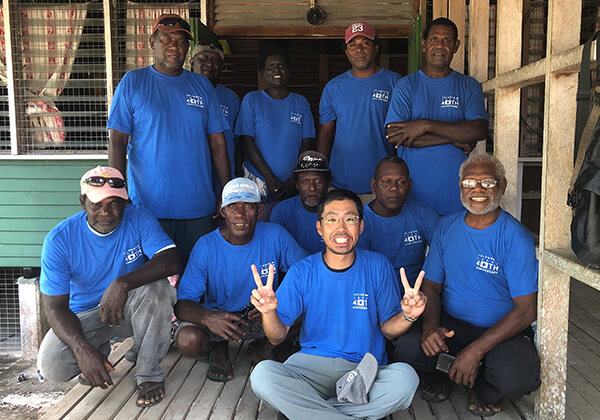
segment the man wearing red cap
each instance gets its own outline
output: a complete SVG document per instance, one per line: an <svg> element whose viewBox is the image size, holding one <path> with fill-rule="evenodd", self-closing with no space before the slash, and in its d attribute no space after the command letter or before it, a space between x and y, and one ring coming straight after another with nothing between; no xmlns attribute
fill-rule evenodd
<svg viewBox="0 0 600 420"><path fill-rule="evenodd" d="M376 60L379 49L374 28L366 22L355 22L345 30L345 52L352 68L333 79L326 85L321 97L319 109L321 123L317 137L317 150L331 158L329 162L333 177L332 182L333 187L349 189L358 194L371 193L370 179L378 162L383 158L394 153L393 149L385 137L384 124L393 87L400 77L397 73L379 67Z"/></svg>
<svg viewBox="0 0 600 420"><path fill-rule="evenodd" d="M40 285L43 303L51 329L42 342L38 357L38 369L42 377L57 382L65 382L80 374L79 381L84 384L106 388L113 384L109 372L115 370L107 358L111 350L110 341L112 337L134 337L134 345L124 357L137 364L138 407L147 407L158 403L164 396L163 370L158 365L169 349L172 312L177 293L169 284L165 277L181 271L181 263L175 247L158 223L145 209L130 204L123 175L115 168L98 166L84 174L80 182L81 190L80 201L83 211L65 220L51 230L45 239L42 251Z"/></svg>
<svg viewBox="0 0 600 420"><path fill-rule="evenodd" d="M192 36L188 23L177 15L168 14L158 17L153 24L150 45L154 53L154 65L126 73L116 89L107 125L110 130L109 151L109 164L125 173L127 162L129 190L133 203L142 205L150 211L177 245L186 262L196 239L214 228L213 216L217 199L212 187L212 161L223 186L231 177L224 132L229 126L224 117L214 88L206 78L182 69Z"/></svg>

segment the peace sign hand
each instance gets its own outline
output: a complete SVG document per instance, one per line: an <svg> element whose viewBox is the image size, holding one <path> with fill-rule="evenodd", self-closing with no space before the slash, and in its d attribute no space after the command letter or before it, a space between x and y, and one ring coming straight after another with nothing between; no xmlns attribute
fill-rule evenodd
<svg viewBox="0 0 600 420"><path fill-rule="evenodd" d="M400 270L401 281L405 291L401 304L402 310L406 316L406 317L414 319L420 316L424 312L427 300L427 297L419 290L421 286L425 273L425 272L421 270L415 282L415 286L411 288L404 269L403 266Z"/></svg>
<svg viewBox="0 0 600 420"><path fill-rule="evenodd" d="M277 306L277 298L273 290L274 268L273 264L269 264L269 268L267 280L265 285L263 285L262 280L258 272L256 265L252 264L251 268L257 288L252 290L251 302L256 308L259 311L263 314L269 313L276 310Z"/></svg>

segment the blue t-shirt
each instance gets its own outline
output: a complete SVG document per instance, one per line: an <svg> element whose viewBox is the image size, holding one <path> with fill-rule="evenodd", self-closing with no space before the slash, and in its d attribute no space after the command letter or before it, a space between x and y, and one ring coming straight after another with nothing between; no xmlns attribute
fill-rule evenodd
<svg viewBox="0 0 600 420"><path fill-rule="evenodd" d="M278 224L282 226L293 236L300 246L310 254L324 251L325 247L322 238L318 233L316 228L316 224L318 217L317 213L311 213L303 206L299 195L293 197L280 202L275 205L270 216L270 222Z"/></svg>
<svg viewBox="0 0 600 420"><path fill-rule="evenodd" d="M158 251L175 246L148 210L129 204L125 209L122 221L114 231L107 235L103 235L93 232L87 222L87 213L82 211L61 222L49 232L44 241L41 258L40 290L43 294L51 296L69 294L69 307L75 314L98 306L105 290L116 278L133 271L141 266Z"/></svg>
<svg viewBox="0 0 600 420"><path fill-rule="evenodd" d="M213 86L205 77L185 70L178 76L164 75L150 66L126 73L116 89L107 126L129 135L128 154L128 171L129 195L133 202L146 208L157 218L186 219L203 217L214 213L216 200L213 190L211 155L206 135L223 132L228 128Z"/></svg>
<svg viewBox="0 0 600 420"><path fill-rule="evenodd" d="M427 246L431 244L435 227L439 220L439 216L429 208L419 203L407 199L398 215L391 217L383 217L376 214L367 203L364 207L364 230L360 236L358 246L378 252L386 256L391 262L399 282L400 290L403 290L399 272L400 267L404 267L410 284L413 285L423 265Z"/></svg>
<svg viewBox="0 0 600 420"><path fill-rule="evenodd" d="M394 153L393 148L385 137L384 123L394 85L401 77L396 73L382 68L374 75L365 79L356 78L348 71L339 75L326 84L319 103L320 123L324 124L335 120L335 136L329 165L332 172L332 186L348 189L360 194L370 192L370 182L376 165L381 159Z"/></svg>
<svg viewBox="0 0 600 420"><path fill-rule="evenodd" d="M371 352L377 359L380 364L386 364L385 341L379 325L402 310L396 279L389 261L382 255L362 249L356 249L356 260L348 270L341 272L333 272L323 263L323 253L313 254L292 266L276 293L278 301L278 314L284 325L291 326L298 317L302 316L302 326L300 336L301 352L321 356L346 359L358 363L366 352Z"/></svg>
<svg viewBox="0 0 600 420"><path fill-rule="evenodd" d="M178 287L178 300L185 299L199 302L203 299L202 306L208 309L216 309L224 311L239 311L249 304L252 290L256 287L251 270L251 265L255 264L265 284L267 279L269 263L275 266L275 288L277 284L277 273L280 269L286 273L292 264L306 256L305 251L299 247L290 234L278 225L267 223L257 223L253 239L246 245L233 245L223 238L220 230L216 230L200 238L194 247L184 274Z"/></svg>
<svg viewBox="0 0 600 420"><path fill-rule="evenodd" d="M534 238L526 228L509 214L502 210L499 217L490 227L480 230L469 227L464 220L466 210L443 218L438 224L424 267L426 278L443 285L442 298L442 309L453 317L481 327L491 327L514 307L513 298L531 294L537 291L538 263L536 258Z"/></svg>
<svg viewBox="0 0 600 420"><path fill-rule="evenodd" d="M455 71L440 79L430 78L420 70L403 78L394 88L392 99L385 121L386 125L391 122L404 122L425 119L448 122L461 122L479 119L488 119L480 84L473 78ZM413 183L410 198L426 205L441 215L451 214L463 209L460 199L459 180L459 167L467 157L462 149L450 144L444 144L422 148L407 148L400 146L397 151L398 156L404 159L408 165Z"/></svg>
<svg viewBox="0 0 600 420"><path fill-rule="evenodd" d="M216 93L224 116L227 121L230 128L226 129L224 132L227 147L227 151L230 162L231 172L231 176L235 177L234 169L235 161L235 146L237 143L237 137L234 137L233 130L240 108L240 99L234 91L220 84L216 86ZM214 172L214 177L213 181L215 194L218 196L221 191L221 183L215 170Z"/></svg>
<svg viewBox="0 0 600 420"><path fill-rule="evenodd" d="M276 176L283 182L291 176L303 139L315 137L315 131L314 122L307 99L303 96L292 92L283 100L271 98L264 90L249 92L243 99L234 132L237 136L246 135L254 138L256 146L262 154L266 162ZM250 172L264 180L262 176L246 157L244 163Z"/></svg>

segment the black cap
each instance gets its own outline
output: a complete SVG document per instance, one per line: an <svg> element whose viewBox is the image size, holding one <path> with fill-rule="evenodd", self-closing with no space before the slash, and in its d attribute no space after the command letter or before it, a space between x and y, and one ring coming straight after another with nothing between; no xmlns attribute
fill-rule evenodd
<svg viewBox="0 0 600 420"><path fill-rule="evenodd" d="M313 151L306 151L299 156L296 162L295 168L293 172L317 171L326 172L330 171L328 167L328 161L326 156L319 152Z"/></svg>

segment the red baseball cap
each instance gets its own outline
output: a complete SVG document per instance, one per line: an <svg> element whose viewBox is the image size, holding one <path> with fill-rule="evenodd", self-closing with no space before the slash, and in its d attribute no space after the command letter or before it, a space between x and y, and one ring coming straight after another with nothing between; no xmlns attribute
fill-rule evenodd
<svg viewBox="0 0 600 420"><path fill-rule="evenodd" d="M164 33L172 33L180 31L185 33L190 39L194 39L193 35L190 31L190 27L189 23L182 18L176 14L164 14L156 18L152 26L152 34L154 34L157 30Z"/></svg>
<svg viewBox="0 0 600 420"><path fill-rule="evenodd" d="M356 22L349 26L345 31L345 41L346 45L350 41L357 36L363 36L371 40L374 40L376 36L374 28L366 22Z"/></svg>

